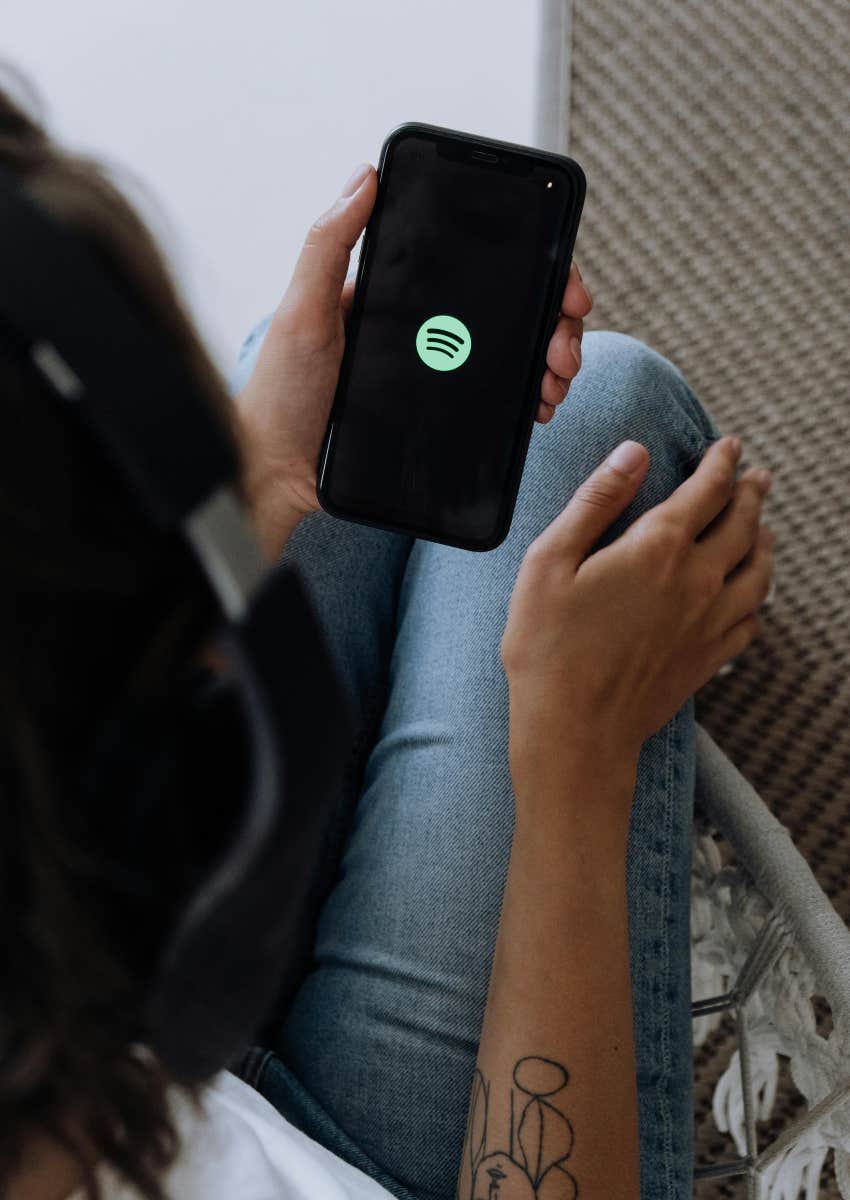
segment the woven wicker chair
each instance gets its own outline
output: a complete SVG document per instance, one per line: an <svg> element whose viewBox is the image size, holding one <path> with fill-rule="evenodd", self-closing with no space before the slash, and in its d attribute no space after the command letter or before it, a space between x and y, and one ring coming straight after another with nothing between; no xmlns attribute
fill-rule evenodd
<svg viewBox="0 0 850 1200"><path fill-rule="evenodd" d="M714 1093L714 1119L720 1129L732 1133L739 1155L725 1163L696 1164L696 1179L746 1174L751 1200L790 1200L804 1190L807 1200L814 1200L825 1159L832 1150L841 1195L850 1199L850 933L824 894L788 833L702 728L699 733L691 914L694 1041L699 1046L725 1009L735 1013L739 1047ZM757 1152L756 1119L769 1117L776 1091L780 1055L788 1056L793 1083L804 1097L808 1111L767 1147ZM819 1033L811 998L823 996L831 1011L833 1027L827 1038ZM713 831L720 832L734 851L737 865L724 867Z"/></svg>

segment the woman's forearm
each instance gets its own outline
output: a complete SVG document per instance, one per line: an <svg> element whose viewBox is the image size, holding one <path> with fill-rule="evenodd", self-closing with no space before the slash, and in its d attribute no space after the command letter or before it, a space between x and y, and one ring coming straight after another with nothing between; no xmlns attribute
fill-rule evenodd
<svg viewBox="0 0 850 1200"><path fill-rule="evenodd" d="M234 399L233 428L241 449L243 491L261 550L270 566L278 560L289 538L305 515L317 507L314 484L305 483L301 472L268 465L266 438L257 427L257 423L241 394Z"/></svg>
<svg viewBox="0 0 850 1200"><path fill-rule="evenodd" d="M629 761L611 762L598 755L557 770L557 778L534 783L535 795L522 795L526 781L515 779L517 819L458 1182L458 1200L530 1200L535 1195L571 1200L573 1181L582 1200L636 1200L639 1195L638 1128L626 893L626 841L636 766Z"/></svg>

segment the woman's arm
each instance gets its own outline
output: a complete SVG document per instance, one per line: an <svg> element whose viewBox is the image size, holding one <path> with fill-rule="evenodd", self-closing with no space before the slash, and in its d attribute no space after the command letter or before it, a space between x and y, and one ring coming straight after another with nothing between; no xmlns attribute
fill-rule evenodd
<svg viewBox="0 0 850 1200"><path fill-rule="evenodd" d="M634 497L649 465L646 449L626 442L581 487L562 514L530 545L517 578L501 648L510 694L510 764L516 804L515 832L458 1181L458 1200L573 1200L637 1200L639 1193L637 1102L632 1022L625 858L638 755L643 741L668 721L691 694L751 641L758 629L754 612L767 595L772 567L772 539L760 526L762 499L770 484L769 473L752 470L734 482L741 444L726 438L709 449L696 472L664 503L646 513L610 546L592 552L603 533Z"/></svg>
<svg viewBox="0 0 850 1200"><path fill-rule="evenodd" d="M571 1179L582 1197L633 1200L639 1195L636 1082L633 1042L625 872L627 821L598 819L600 812L627 813L634 785L635 763L602 761L599 754L563 752L570 760L568 789L549 797L515 784L517 818L458 1184L458 1200L531 1197L545 1175L549 1187L539 1194L562 1200L572 1198Z"/></svg>

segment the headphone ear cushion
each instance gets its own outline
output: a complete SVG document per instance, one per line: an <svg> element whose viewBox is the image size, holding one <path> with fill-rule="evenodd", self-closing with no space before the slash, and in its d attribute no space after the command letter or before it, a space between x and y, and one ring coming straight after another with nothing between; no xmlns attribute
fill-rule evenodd
<svg viewBox="0 0 850 1200"><path fill-rule="evenodd" d="M239 817L244 797L247 766L238 705L225 700L226 688L218 688L207 669L194 667L155 703L129 699L101 727L82 776L81 800L76 813L75 843L84 848L88 879L97 896L96 907L106 937L134 978L147 981L160 956L164 941L189 899L223 851Z"/></svg>
<svg viewBox="0 0 850 1200"><path fill-rule="evenodd" d="M197 881L187 904L164 947L150 987L148 1009L150 1044L175 1080L182 1083L200 1082L244 1051L247 1042L276 997L288 955L289 915L287 896L290 882L285 851L287 835L281 802L282 769L279 761L266 782L275 786L275 797L269 825L255 841L258 811L251 803L251 762L246 738L241 771L231 784L241 795L235 827L230 829L220 853L211 856L209 873ZM235 687L222 685L210 702L197 752L201 755L210 738L221 744L233 739L234 725L245 731L245 716ZM222 774L210 757L209 788L220 789Z"/></svg>
<svg viewBox="0 0 850 1200"><path fill-rule="evenodd" d="M90 800L100 838L100 856L112 865L115 885L128 900L122 934L135 958L137 931L145 927L144 981L148 995L137 1040L148 1044L177 1083L199 1082L236 1058L263 1020L286 1009L310 963L319 908L331 886L345 830L348 771L355 728L349 698L336 676L332 657L297 571L287 566L269 574L251 602L250 616L238 630L221 629L218 642L228 665L228 677L199 687L198 672L157 706L122 711L105 731L89 774L97 786ZM120 919L112 934L122 936Z"/></svg>

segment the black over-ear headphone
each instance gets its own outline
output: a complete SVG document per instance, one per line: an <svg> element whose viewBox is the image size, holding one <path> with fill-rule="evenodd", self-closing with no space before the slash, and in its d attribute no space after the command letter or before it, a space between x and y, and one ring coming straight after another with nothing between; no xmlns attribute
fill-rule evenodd
<svg viewBox="0 0 850 1200"><path fill-rule="evenodd" d="M273 1004L285 1004L309 960L311 921L317 908L315 863L327 859L328 821L338 798L353 727L352 714L300 576L291 565L266 570L250 521L234 488L240 464L231 435L177 353L147 315L132 290L105 268L86 241L25 194L16 176L0 168L0 333L18 346L42 381L91 429L152 523L181 532L200 565L222 615L215 643L227 666L222 684L207 703L219 719L209 725L219 735L225 711L240 715L247 743L248 772L233 800L232 833L200 872L173 921L151 981L143 1039L182 1083L201 1080L236 1057ZM177 728L169 753L184 753Z"/></svg>

